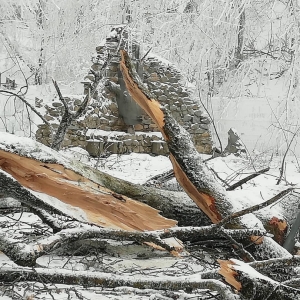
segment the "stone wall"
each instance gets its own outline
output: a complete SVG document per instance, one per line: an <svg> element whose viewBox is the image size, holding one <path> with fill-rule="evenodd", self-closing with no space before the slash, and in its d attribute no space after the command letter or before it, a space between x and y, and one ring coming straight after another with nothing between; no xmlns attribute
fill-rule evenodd
<svg viewBox="0 0 300 300"><path fill-rule="evenodd" d="M124 37L123 27L113 28L111 33L104 43L96 48L96 53L93 57L93 64L91 68L94 72L100 71L109 56L109 61L102 76L98 91L92 100L85 115L71 125L67 132L63 147L80 146L87 149L90 154L96 156L104 152L119 153L138 152L168 155L168 149L157 127L143 111L135 107L135 103L130 98L123 84L119 67L120 56L115 50L120 47L128 48L126 37L120 44L120 32ZM212 143L209 128L210 121L203 113L196 100L192 95L192 91L185 87L183 80L183 76L175 66L150 52L142 61L139 52L139 45L135 42L131 42L131 55L140 75L150 90L156 97L160 103L168 108L176 120L190 133L198 151L204 153L211 153ZM57 124L64 108L58 100L53 102L51 106L46 106L46 117L49 122ZM36 135L37 139L45 144L50 144L50 133L46 125L40 125ZM75 99L68 98L68 103L72 110L78 109L83 97ZM84 80L84 92L88 91L90 84L95 78L91 71ZM125 101L125 107L121 101Z"/></svg>

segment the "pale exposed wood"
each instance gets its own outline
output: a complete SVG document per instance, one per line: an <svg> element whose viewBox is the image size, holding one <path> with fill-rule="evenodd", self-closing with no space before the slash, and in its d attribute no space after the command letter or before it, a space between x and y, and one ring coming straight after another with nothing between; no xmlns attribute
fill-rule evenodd
<svg viewBox="0 0 300 300"><path fill-rule="evenodd" d="M168 228L176 225L176 221L165 218L159 215L157 210L150 207L140 202L135 201L125 196L117 197L115 193L106 188L102 187L70 170L66 169L62 165L45 163L0 150L1 169L13 176L17 181L25 187L35 191L47 194L58 199L63 202L82 209L86 213L87 221L103 227L128 230L154 230Z"/></svg>
<svg viewBox="0 0 300 300"><path fill-rule="evenodd" d="M220 274L224 277L225 281L235 288L235 289L239 291L240 290L242 286L240 282L236 280L235 276L239 275L238 274L238 273L230 267L232 266L230 265L235 264L229 260L218 260L220 267L219 274Z"/></svg>
<svg viewBox="0 0 300 300"><path fill-rule="evenodd" d="M215 202L213 197L207 194L199 192L198 190L192 183L180 166L172 154L170 154L170 159L172 163L175 175L179 184L187 190L189 195L191 198L197 205L210 219L213 223L218 223L222 218L220 214L218 212L215 206Z"/></svg>
<svg viewBox="0 0 300 300"><path fill-rule="evenodd" d="M128 68L128 55L126 51L120 50L122 58L120 64L120 68L121 68L126 87L132 97L145 111L149 115L159 128L163 128L164 124L164 114L161 109L158 101L154 99L154 96L149 93L145 93L145 91L142 91L136 81L133 80L133 76L130 73L132 68ZM167 140L167 137L162 130L162 133Z"/></svg>
<svg viewBox="0 0 300 300"><path fill-rule="evenodd" d="M121 50L121 58L120 66L127 89L134 100L140 105L156 124L167 142L174 143L174 142L169 136L166 130L165 123L166 115L158 101L154 99L153 95L144 87L134 69L131 65L129 57L125 50ZM215 204L215 198L207 192L201 191L193 184L186 174L182 167L178 162L178 158L174 158L173 152L170 156L176 178L183 188L191 198L211 220L214 223L218 223L222 218L222 216Z"/></svg>
<svg viewBox="0 0 300 300"><path fill-rule="evenodd" d="M120 66L126 86L133 99L139 104L158 126L168 145L170 153L170 157L176 178L186 192L197 205L210 219L214 223L219 223L230 228L248 228L247 222L243 216L231 221L230 216L236 213L234 202L230 197L229 193L216 181L196 150L191 140L189 133L173 118L168 109L159 105L147 88L142 82L134 68L126 51L121 49L121 61ZM276 255L281 255L286 252L277 244L265 237L259 246L264 247L269 247L269 244L273 244L275 251L271 251ZM259 254L265 255L265 251L259 251ZM263 220L264 225L270 220ZM252 214L251 217L255 219L257 217ZM257 240L255 236L251 238ZM258 224L261 221L257 220Z"/></svg>
<svg viewBox="0 0 300 300"><path fill-rule="evenodd" d="M282 300L282 299L289 300L299 299L300 295L300 290L284 284L274 280L260 273L251 266L257 263L247 264L237 260L231 259L229 260L218 260L220 267L219 272L224 278L226 282L236 289L243 298L248 299L259 300L263 299Z"/></svg>

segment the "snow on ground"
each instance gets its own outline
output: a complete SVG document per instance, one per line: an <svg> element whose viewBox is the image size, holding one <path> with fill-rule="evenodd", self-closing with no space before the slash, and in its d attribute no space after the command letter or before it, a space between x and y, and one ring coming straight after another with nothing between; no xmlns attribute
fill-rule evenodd
<svg viewBox="0 0 300 300"><path fill-rule="evenodd" d="M232 155L225 157L220 157L207 161L207 165L214 170L223 181L230 185L254 172L270 166L270 171L253 179L236 190L229 193L230 197L236 199L235 209L239 210L267 200L288 187L290 183L300 185L300 169L296 156L289 156L286 160L286 169L283 180L280 185L276 184L283 157L272 157L266 154L253 154L252 158L243 158ZM140 274L163 279L171 275L188 275L203 271L208 265L194 258L186 256L179 258L167 256L163 254L145 259L134 252L141 253L137 245L133 246L131 254L120 254L116 244L112 243L109 247L115 247L114 257L105 253L92 257L72 256L63 256L47 255L38 260L38 265L53 269L61 268L89 272L105 271L132 276ZM59 155L49 150L46 154L65 161L64 157L79 160L92 166L96 166L101 170L119 178L136 183L143 183L153 176L160 174L173 168L167 157L133 153L124 155L112 155L106 158L97 159L89 157L86 151L79 148L72 148L67 150L62 150ZM44 284L34 283L15 285L15 292L19 294L21 299L30 299L30 295L34 295L35 299L80 299L78 295L84 299L109 300L114 299L118 300L125 299L141 300L158 299L173 299L156 291L144 290L138 290L129 288L103 289L97 288L89 289L77 286L54 285L48 284L46 290ZM25 222L18 228L26 233L35 219L32 214L24 213L22 216L14 213L10 222L20 219ZM177 299L186 300L194 296L204 300L200 294L189 295L182 292L176 292ZM0 267L8 267L14 265L5 255L0 254ZM2 144L9 143L13 138L3 133ZM27 143L29 148L38 152L37 142ZM266 210L282 211L282 205L277 204ZM26 138L18 138L18 142L24 146ZM200 257L210 257L203 250ZM208 155L203 155L203 159L209 159ZM129 245L121 244L122 249ZM2 299L14 299L6 296Z"/></svg>

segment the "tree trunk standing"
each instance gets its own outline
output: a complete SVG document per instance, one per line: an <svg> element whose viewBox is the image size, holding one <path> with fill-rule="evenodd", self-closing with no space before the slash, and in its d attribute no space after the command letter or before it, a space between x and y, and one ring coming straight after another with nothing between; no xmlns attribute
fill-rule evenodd
<svg viewBox="0 0 300 300"><path fill-rule="evenodd" d="M85 97L77 112L74 113L70 111L68 105L65 100L61 93L56 81L54 79L53 82L59 96L60 101L63 103L64 107L64 113L62 117L61 121L54 137L52 141L51 148L57 150L55 151L59 151L60 148L65 136L67 130L71 123L78 118L84 113L91 98L94 94L98 85L100 80L100 76L95 76L95 80L91 88Z"/></svg>
<svg viewBox="0 0 300 300"><path fill-rule="evenodd" d="M65 110L61 120L58 128L52 142L51 147L53 149L59 151L62 143L64 139L66 132L68 128L72 122L73 121L73 117L71 113L68 108L66 109L65 107Z"/></svg>
<svg viewBox="0 0 300 300"><path fill-rule="evenodd" d="M244 40L245 27L246 21L246 17L245 8L244 4L241 4L239 8L239 19L238 28L237 45L235 53L235 66L238 67L239 65L243 60L243 56Z"/></svg>
<svg viewBox="0 0 300 300"><path fill-rule="evenodd" d="M41 35L40 49L39 52L38 66L36 70L35 71L35 84L38 85L42 85L43 81L43 70L45 58L45 51L44 47L45 39L45 31L44 33L45 27L45 9L46 5L44 0L39 0L38 5L38 9L36 13L36 18L37 25Z"/></svg>

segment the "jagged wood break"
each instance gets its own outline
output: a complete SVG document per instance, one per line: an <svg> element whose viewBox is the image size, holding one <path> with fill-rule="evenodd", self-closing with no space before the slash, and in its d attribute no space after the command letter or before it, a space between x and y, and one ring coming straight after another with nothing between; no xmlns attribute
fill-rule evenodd
<svg viewBox="0 0 300 300"><path fill-rule="evenodd" d="M125 50L120 50L121 57L120 66L126 86L132 98L138 103L157 125L165 139L168 145L170 152L170 157L176 178L186 192L198 206L210 219L214 223L218 223L224 218L235 212L230 198L224 189L212 176L211 172L202 161L199 154L192 143L189 133L177 123L177 122L170 114L166 108L162 107L152 94L148 91L135 70L127 53Z"/></svg>
<svg viewBox="0 0 300 300"><path fill-rule="evenodd" d="M300 290L287 285L283 282L279 282L272 279L260 273L254 269L251 265L234 259L229 260L218 260L220 267L219 273L224 277L225 281L238 291L240 295L244 296L246 300L247 299L259 300L263 299L282 300L282 299L289 300L300 299Z"/></svg>
<svg viewBox="0 0 300 300"><path fill-rule="evenodd" d="M175 226L177 222L159 215L158 210L140 202L133 200L126 196L117 194L110 190L97 184L90 180L61 165L46 163L1 150L0 151L0 169L11 175L17 182L4 174L0 174L1 190L5 195L13 197L31 206L40 208L57 213L61 213L77 220L76 214L72 213L72 209L60 211L54 204L44 203L40 199L30 192L31 190L52 196L64 203L82 209L82 214L79 221L85 221L102 227L127 230L129 231L136 230L153 230L169 228Z"/></svg>

